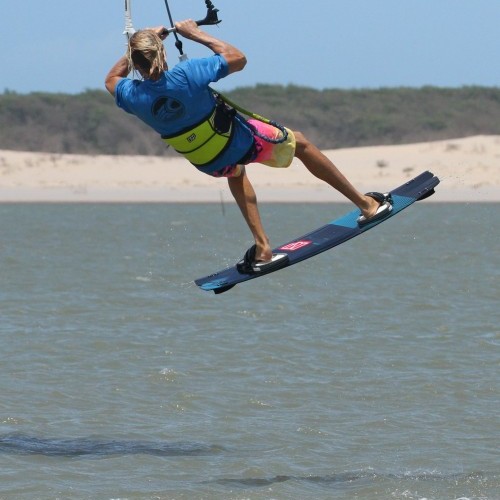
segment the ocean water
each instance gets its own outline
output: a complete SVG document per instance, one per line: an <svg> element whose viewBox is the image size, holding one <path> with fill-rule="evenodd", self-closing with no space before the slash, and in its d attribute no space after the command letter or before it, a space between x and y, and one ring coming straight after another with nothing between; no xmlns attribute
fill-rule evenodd
<svg viewBox="0 0 500 500"><path fill-rule="evenodd" d="M0 205L0 499L500 499L500 204L450 204L420 203L366 234L299 265L241 285L222 295L200 291L192 281L237 261L252 241L234 204L110 204ZM331 220L351 208L344 204L266 204L261 207L265 224L275 246Z"/></svg>

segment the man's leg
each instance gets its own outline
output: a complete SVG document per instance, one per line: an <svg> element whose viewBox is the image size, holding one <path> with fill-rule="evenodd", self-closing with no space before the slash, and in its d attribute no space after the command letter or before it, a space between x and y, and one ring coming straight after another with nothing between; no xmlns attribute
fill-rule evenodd
<svg viewBox="0 0 500 500"><path fill-rule="evenodd" d="M269 243L269 240L264 230L259 213L256 194L246 174L244 166L240 175L236 177L228 177L228 184L232 194L237 203L248 226L254 238L256 246L256 261L269 261L272 257L272 250Z"/></svg>
<svg viewBox="0 0 500 500"><path fill-rule="evenodd" d="M301 160L309 171L318 178L324 181L337 190L355 204L361 211L364 216L368 218L374 215L379 207L379 203L372 198L364 195L355 189L354 187L329 159L313 144L307 140L301 132L294 132L297 141L295 155L299 159Z"/></svg>

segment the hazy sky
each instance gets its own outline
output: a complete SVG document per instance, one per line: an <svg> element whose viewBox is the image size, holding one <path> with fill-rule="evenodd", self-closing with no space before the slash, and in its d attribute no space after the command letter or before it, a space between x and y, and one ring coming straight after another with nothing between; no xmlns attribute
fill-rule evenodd
<svg viewBox="0 0 500 500"><path fill-rule="evenodd" d="M221 90L261 83L293 84L318 88L363 88L430 85L452 87L467 85L500 86L500 0L281 0L214 0L223 22L219 27L206 27L208 31L245 51L249 62L245 70L216 84ZM6 89L22 93L38 91L78 93L86 89L103 88L103 80L109 68L125 50L123 0L49 0L45 2L30 0L0 0L0 93ZM163 0L132 0L133 19L135 28L169 24ZM206 10L204 0L170 0L174 19L204 18ZM211 52L186 40L183 48L190 57L200 57ZM166 42L170 65L177 63L178 56L172 36Z"/></svg>

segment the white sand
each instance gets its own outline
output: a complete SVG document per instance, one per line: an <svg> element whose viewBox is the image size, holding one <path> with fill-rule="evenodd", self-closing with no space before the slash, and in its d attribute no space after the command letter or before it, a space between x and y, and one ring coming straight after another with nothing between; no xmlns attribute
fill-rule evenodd
<svg viewBox="0 0 500 500"><path fill-rule="evenodd" d="M136 156L94 156L0 151L0 202L129 202L218 202L232 199L225 179L215 179L199 172L181 157L171 158ZM384 146L329 150L324 152L360 191L387 190L396 187L425 170L430 170L442 180L432 201L465 201L469 202L500 201L500 136L477 136L469 138L395 146ZM260 201L289 201L312 202L345 201L341 195L311 175L300 161L296 160L288 170L279 170L256 164L246 167Z"/></svg>

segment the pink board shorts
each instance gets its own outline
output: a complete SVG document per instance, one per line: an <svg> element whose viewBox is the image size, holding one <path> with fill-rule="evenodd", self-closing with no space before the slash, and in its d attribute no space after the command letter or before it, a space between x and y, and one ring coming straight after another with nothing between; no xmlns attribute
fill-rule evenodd
<svg viewBox="0 0 500 500"><path fill-rule="evenodd" d="M255 148L257 154L247 163L260 163L275 168L286 168L290 166L295 155L296 141L295 137L292 131L287 128L288 136L285 141L275 144L255 135L254 136ZM256 129L262 135L274 139L278 138L283 134L280 130L272 125L251 118L248 123ZM236 177L240 175L242 171L242 165L232 165L211 174L216 177Z"/></svg>

